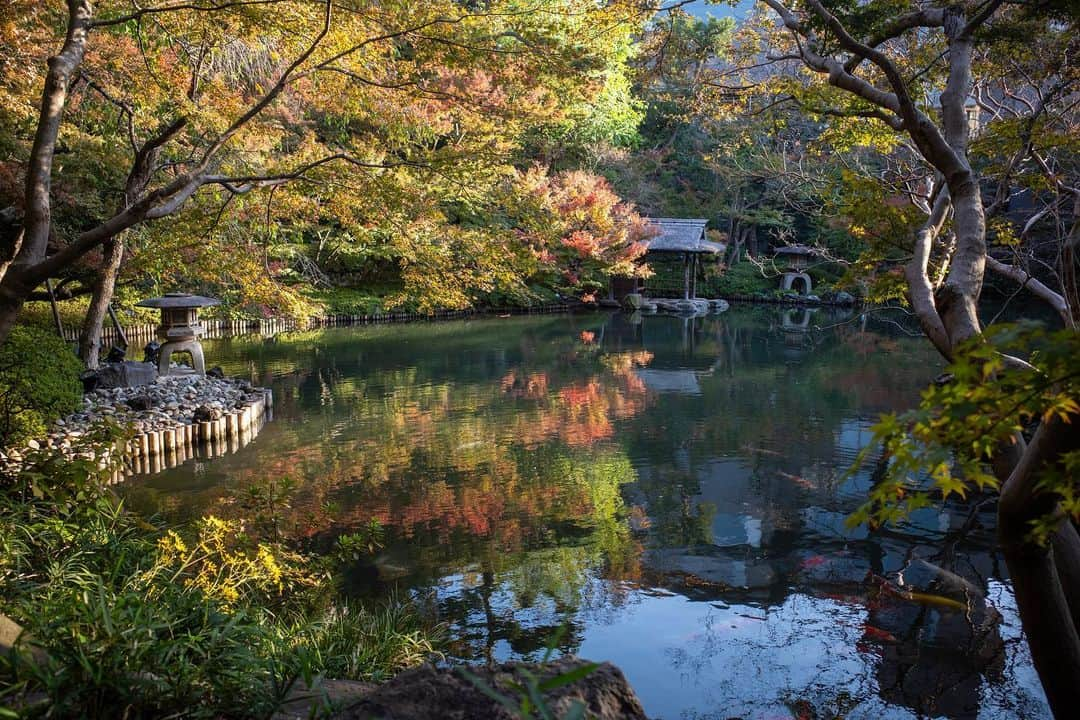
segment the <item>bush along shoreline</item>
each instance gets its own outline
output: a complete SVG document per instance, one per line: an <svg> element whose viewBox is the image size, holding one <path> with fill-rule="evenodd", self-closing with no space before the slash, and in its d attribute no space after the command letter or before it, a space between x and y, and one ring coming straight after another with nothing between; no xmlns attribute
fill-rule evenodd
<svg viewBox="0 0 1080 720"><path fill-rule="evenodd" d="M72 353L68 344L53 333L33 327L16 326L5 343L0 346L0 448L16 446L42 438L55 420L76 410L82 402L82 388L79 378L83 365Z"/></svg>
<svg viewBox="0 0 1080 720"><path fill-rule="evenodd" d="M437 655L443 628L424 619L410 601L393 601L369 609L344 598L334 582L348 553L308 556L259 525L207 516L184 528L170 528L130 513L105 484L111 469L91 460L65 458L43 452L16 475L3 478L0 493L0 697L0 717L269 717L302 690L313 696L315 709L330 710L331 697L318 695L319 677L378 682ZM116 441L104 430L84 439L86 451Z"/></svg>

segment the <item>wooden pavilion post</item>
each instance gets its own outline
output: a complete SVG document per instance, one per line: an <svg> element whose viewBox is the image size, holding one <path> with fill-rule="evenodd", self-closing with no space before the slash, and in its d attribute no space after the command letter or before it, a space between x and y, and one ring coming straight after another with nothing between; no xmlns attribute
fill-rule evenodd
<svg viewBox="0 0 1080 720"><path fill-rule="evenodd" d="M690 297L690 252L684 252L684 294L683 299L687 301Z"/></svg>
<svg viewBox="0 0 1080 720"><path fill-rule="evenodd" d="M696 291L699 267L699 254L695 253L693 256L692 279L691 290L691 297L696 300L697 296Z"/></svg>

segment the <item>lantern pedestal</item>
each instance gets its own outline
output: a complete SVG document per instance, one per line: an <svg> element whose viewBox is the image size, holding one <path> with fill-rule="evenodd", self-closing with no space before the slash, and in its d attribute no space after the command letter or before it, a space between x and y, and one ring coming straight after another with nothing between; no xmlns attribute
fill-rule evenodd
<svg viewBox="0 0 1080 720"><path fill-rule="evenodd" d="M183 374L179 372L174 372L170 365L170 357L175 352L187 352L191 354L194 373L200 375L205 375L205 364L203 350L197 337L168 339L159 349L158 371L160 376Z"/></svg>
<svg viewBox="0 0 1080 720"><path fill-rule="evenodd" d="M192 360L192 372L199 375L205 375L205 364L203 351L198 338L205 330L198 320L198 308L221 304L217 299L182 293L172 293L161 297L144 300L138 303L138 306L160 308L163 320L158 328L158 335L164 341L159 350L158 371L160 376L184 374L184 370L177 371L170 367L171 356L178 352L190 353Z"/></svg>

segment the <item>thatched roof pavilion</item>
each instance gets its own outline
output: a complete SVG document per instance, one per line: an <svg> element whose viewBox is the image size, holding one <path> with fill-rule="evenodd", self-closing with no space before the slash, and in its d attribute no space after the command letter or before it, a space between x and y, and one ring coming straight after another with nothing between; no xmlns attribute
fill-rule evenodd
<svg viewBox="0 0 1080 720"><path fill-rule="evenodd" d="M696 297L696 286L698 258L701 254L722 255L726 249L726 244L706 240L707 219L661 218L650 218L649 222L659 233L647 242L648 253L660 252L683 253L684 277L683 298L688 299Z"/></svg>
<svg viewBox="0 0 1080 720"><path fill-rule="evenodd" d="M708 219L658 218L650 218L648 223L660 233L646 242L649 251L722 254L726 249L726 245L705 239Z"/></svg>

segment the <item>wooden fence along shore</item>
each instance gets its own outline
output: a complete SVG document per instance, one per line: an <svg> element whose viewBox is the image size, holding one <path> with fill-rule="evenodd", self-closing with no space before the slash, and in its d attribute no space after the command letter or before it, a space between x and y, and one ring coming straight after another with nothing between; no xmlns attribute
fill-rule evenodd
<svg viewBox="0 0 1080 720"><path fill-rule="evenodd" d="M368 315L333 315L301 320L277 318L250 320L232 320L200 319L205 331L201 338L217 338L248 334L271 335L281 332L327 327L457 319L483 316L549 314L565 313L571 310L571 305L558 304L527 308L517 308L501 310L473 310L441 311L431 314L404 312L391 312ZM135 350L156 339L157 324L123 325L123 331L127 338L132 359ZM107 324L102 331L102 344L115 344L119 338L115 327ZM70 342L78 342L79 327L64 327L64 339Z"/></svg>
<svg viewBox="0 0 1080 720"><path fill-rule="evenodd" d="M113 473L113 482L120 482L133 475L153 474L179 465L192 458L208 459L235 452L250 443L268 421L272 419L273 397L271 389L263 388L261 396L215 420L194 422L165 429L146 432L131 439L125 450L124 468Z"/></svg>

